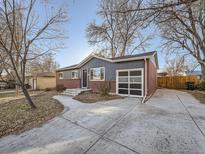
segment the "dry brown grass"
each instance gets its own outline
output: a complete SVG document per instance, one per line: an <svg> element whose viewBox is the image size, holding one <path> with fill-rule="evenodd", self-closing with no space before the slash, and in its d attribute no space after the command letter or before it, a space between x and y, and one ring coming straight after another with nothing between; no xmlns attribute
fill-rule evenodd
<svg viewBox="0 0 205 154"><path fill-rule="evenodd" d="M199 103L205 104L205 92L196 90L192 91L186 91L189 93L193 96L198 100L201 102Z"/></svg>
<svg viewBox="0 0 205 154"><path fill-rule="evenodd" d="M117 99L123 99L124 97L116 95L101 96L100 94L94 93L83 93L85 94L81 94L79 95L74 97L73 99L80 101L84 103L95 103L101 101L105 101Z"/></svg>
<svg viewBox="0 0 205 154"><path fill-rule="evenodd" d="M0 95L0 104L3 103L9 102L15 100L21 99L25 97L24 95L20 93L20 95L19 96L15 96L15 94L11 95L13 96L9 96L1 97ZM34 96L44 94L47 92L41 91L29 91L30 96Z"/></svg>
<svg viewBox="0 0 205 154"><path fill-rule="evenodd" d="M0 103L0 137L10 134L14 134L23 132L24 131L32 128L42 126L40 125L51 119L63 111L63 105L58 102L58 101L53 99L52 97L57 93L55 92L49 92L37 96L33 96L32 99L37 107L37 109L33 110L31 110L30 106L27 104L25 98L16 100L14 100L4 103Z"/></svg>

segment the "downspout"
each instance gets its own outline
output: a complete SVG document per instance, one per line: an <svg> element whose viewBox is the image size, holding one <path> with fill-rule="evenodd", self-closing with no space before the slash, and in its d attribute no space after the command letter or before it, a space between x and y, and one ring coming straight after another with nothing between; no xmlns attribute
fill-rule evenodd
<svg viewBox="0 0 205 154"><path fill-rule="evenodd" d="M145 93L143 99L142 98L142 103L145 103L145 100L147 96L147 80L148 82L147 77L147 60L148 59L144 58L145 65L144 70L144 89L145 87L144 92Z"/></svg>

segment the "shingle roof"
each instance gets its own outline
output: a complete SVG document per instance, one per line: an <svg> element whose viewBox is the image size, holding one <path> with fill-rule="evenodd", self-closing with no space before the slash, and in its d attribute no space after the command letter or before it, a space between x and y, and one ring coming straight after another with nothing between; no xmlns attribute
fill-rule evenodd
<svg viewBox="0 0 205 154"><path fill-rule="evenodd" d="M76 65L71 65L67 67L64 67L56 70L59 71L64 70L71 69L77 66L79 64L74 64Z"/></svg>
<svg viewBox="0 0 205 154"><path fill-rule="evenodd" d="M55 77L57 75L55 73L51 72L44 72L40 73L37 73L36 76L41 77Z"/></svg>
<svg viewBox="0 0 205 154"><path fill-rule="evenodd" d="M156 51L152 51L154 52L149 52L143 53L132 55L121 56L113 58L109 58L113 60L124 59L136 57L139 57L150 56L156 53Z"/></svg>
<svg viewBox="0 0 205 154"><path fill-rule="evenodd" d="M132 55L121 56L113 58L103 58L102 59L113 62L116 62L120 60L121 62L121 60L125 60L126 62L126 59L131 60L128 58L142 58L151 56L155 54L156 52L157 51L153 51L151 52L142 53L138 54ZM66 67L61 68L56 70L57 71L61 71L73 69L79 68L78 67L83 64L81 64L82 62L81 63L73 65ZM94 56L96 55L92 55L91 56L100 58L102 57ZM157 68L158 66L158 62L156 62L157 64ZM87 59L90 57L88 56L86 59Z"/></svg>

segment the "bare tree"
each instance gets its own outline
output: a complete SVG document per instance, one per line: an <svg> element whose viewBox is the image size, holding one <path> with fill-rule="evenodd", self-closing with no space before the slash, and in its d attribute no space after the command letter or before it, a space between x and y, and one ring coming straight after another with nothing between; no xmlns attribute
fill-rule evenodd
<svg viewBox="0 0 205 154"><path fill-rule="evenodd" d="M18 85L22 90L31 108L36 108L26 88L25 83L26 67L29 61L33 60L40 57L45 54L59 48L58 41L61 41L63 39L62 24L67 21L67 14L63 8L49 10L52 12L47 11L44 17L40 16L35 8L35 4L41 5L40 1L34 0L23 1L15 0L2 0L0 3L0 23L1 21L0 30L0 64L1 68L0 77L0 81L5 82L11 82L2 77L4 76L3 72L13 80L15 85ZM45 3L48 5L48 2Z"/></svg>
<svg viewBox="0 0 205 154"><path fill-rule="evenodd" d="M159 30L164 41L164 45L166 52L179 52L182 54L186 55L186 54L190 55L200 64L202 73L202 79L205 79L205 0L178 0L168 1L156 0L148 2L144 0L143 5L144 6L140 8L130 9L124 12L133 12L137 11L145 13L145 19L150 23L155 23ZM138 3L138 0L135 1Z"/></svg>
<svg viewBox="0 0 205 154"><path fill-rule="evenodd" d="M180 53L192 55L197 61L200 64L202 72L202 78L205 79L205 24L205 2L200 0L199 0L195 2L188 1L184 1L184 4L176 7L172 7L168 9L161 11L160 15L155 19L155 21L158 26L161 33L162 38L164 38L164 44L165 48L171 52L177 51L178 53L180 50Z"/></svg>
<svg viewBox="0 0 205 154"><path fill-rule="evenodd" d="M87 36L91 45L96 45L101 52L100 54L112 57L121 56L128 54L132 54L139 50L144 51L146 46L149 46L148 41L152 38L150 34L146 36L142 35L143 26L145 22L142 20L142 16L141 12L136 11L130 12L125 12L125 10L132 9L136 7L141 7L141 0L137 4L130 1L118 0L120 1L112 0L102 0L100 6L98 13L97 13L103 20L102 24L97 24L94 22L89 25L87 29ZM120 11L121 13L116 12Z"/></svg>
<svg viewBox="0 0 205 154"><path fill-rule="evenodd" d="M166 58L166 70L169 76L177 76L186 75L193 72L193 71L197 69L199 65L196 61L196 60L193 59L193 57L186 55L181 55L177 53L178 54L167 54L165 60Z"/></svg>
<svg viewBox="0 0 205 154"><path fill-rule="evenodd" d="M186 72L186 68L187 68L184 56L182 56L182 57L177 54L174 57L173 55L170 59L170 56L166 58L166 70L169 76L180 76L185 74Z"/></svg>
<svg viewBox="0 0 205 154"><path fill-rule="evenodd" d="M52 53L47 53L49 54L46 54L38 58L28 62L26 74L32 75L36 75L37 73L48 72L55 72L59 67L59 65L55 60Z"/></svg>

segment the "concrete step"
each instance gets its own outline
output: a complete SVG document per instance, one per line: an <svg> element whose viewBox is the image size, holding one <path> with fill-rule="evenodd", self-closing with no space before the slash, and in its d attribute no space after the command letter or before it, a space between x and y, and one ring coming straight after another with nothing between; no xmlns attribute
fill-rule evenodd
<svg viewBox="0 0 205 154"><path fill-rule="evenodd" d="M78 89L67 89L61 94L71 96L76 96L82 93L83 92L92 91L89 89L82 89L76 88Z"/></svg>

